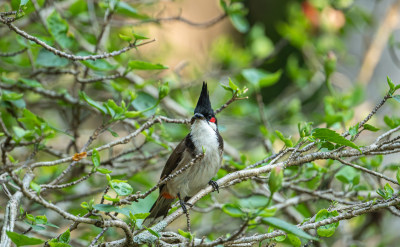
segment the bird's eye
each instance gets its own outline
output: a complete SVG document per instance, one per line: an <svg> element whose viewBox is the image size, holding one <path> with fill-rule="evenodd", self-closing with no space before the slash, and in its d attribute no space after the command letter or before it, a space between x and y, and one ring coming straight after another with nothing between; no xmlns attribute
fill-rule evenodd
<svg viewBox="0 0 400 247"><path fill-rule="evenodd" d="M216 122L216 118L215 117L211 117L209 121L210 122L216 123L214 122Z"/></svg>

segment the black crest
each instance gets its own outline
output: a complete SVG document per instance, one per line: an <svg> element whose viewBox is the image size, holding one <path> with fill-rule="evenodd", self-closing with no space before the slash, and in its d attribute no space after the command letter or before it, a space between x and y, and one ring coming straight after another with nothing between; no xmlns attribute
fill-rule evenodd
<svg viewBox="0 0 400 247"><path fill-rule="evenodd" d="M204 115L205 117L210 116L214 116L214 112L211 106L211 101L210 103L209 95L207 87L207 85L204 81L203 83L202 90L200 96L198 100L197 105L194 111L194 113L200 113Z"/></svg>

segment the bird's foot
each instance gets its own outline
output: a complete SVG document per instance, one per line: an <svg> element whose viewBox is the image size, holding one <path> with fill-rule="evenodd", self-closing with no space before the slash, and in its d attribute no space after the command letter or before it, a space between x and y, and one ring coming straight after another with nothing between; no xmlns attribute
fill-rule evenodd
<svg viewBox="0 0 400 247"><path fill-rule="evenodd" d="M187 212L187 208L186 206L192 207L194 206L190 203L188 203L181 199L179 192L178 194L179 202L182 209L185 214L187 214L188 210ZM186 198L185 199L186 201Z"/></svg>
<svg viewBox="0 0 400 247"><path fill-rule="evenodd" d="M213 191L217 191L219 194L219 187L218 183L212 180L210 180L208 184L212 186L213 187Z"/></svg>

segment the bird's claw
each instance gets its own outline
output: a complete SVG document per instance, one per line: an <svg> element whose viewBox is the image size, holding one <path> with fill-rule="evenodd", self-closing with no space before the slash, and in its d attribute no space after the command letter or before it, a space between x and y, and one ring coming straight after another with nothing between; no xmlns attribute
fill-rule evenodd
<svg viewBox="0 0 400 247"><path fill-rule="evenodd" d="M210 184L213 188L213 191L217 191L219 194L219 187L218 183L212 180L209 181L209 186Z"/></svg>

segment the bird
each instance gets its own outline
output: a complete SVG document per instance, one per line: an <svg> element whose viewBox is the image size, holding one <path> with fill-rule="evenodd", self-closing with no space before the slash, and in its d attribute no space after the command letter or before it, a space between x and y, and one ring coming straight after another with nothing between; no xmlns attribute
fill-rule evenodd
<svg viewBox="0 0 400 247"><path fill-rule="evenodd" d="M192 165L183 172L177 175L159 187L159 196L151 208L150 213L144 221L142 225L149 226L165 218L173 202L178 198L183 211L187 214L186 202L208 184L212 186L215 191L219 192L219 185L211 179L216 175L221 166L223 154L224 142L218 130L218 126L216 117L211 105L209 94L206 82L203 82L202 89L196 106L194 110L194 114L190 121L191 125L190 132L176 147L168 159L161 173L160 181L177 171L189 163L197 156L204 152L204 156L196 163Z"/></svg>

